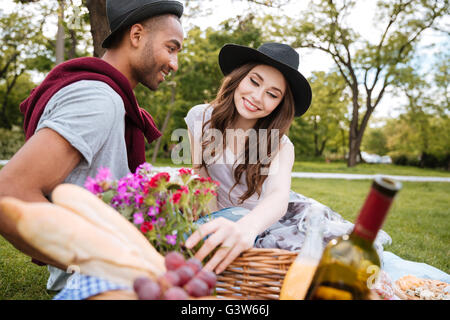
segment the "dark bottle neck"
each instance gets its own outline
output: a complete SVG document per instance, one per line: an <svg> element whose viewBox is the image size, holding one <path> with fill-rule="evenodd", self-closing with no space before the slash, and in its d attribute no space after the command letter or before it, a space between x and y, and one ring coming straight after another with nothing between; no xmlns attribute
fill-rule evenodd
<svg viewBox="0 0 450 320"><path fill-rule="evenodd" d="M393 188L386 189L379 181L375 180L367 198L363 206L355 223L355 226L352 234L357 237L363 239L372 243L375 239L378 232L381 228L396 193L400 187L395 185Z"/></svg>

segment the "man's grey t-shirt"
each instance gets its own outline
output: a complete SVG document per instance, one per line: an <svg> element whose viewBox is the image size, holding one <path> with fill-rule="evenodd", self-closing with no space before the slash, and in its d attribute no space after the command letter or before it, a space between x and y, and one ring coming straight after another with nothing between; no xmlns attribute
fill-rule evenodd
<svg viewBox="0 0 450 320"><path fill-rule="evenodd" d="M118 179L129 173L126 145L124 136L125 128L125 111L122 99L110 86L103 82L90 80L83 80L71 84L61 89L49 100L41 117L35 132L45 128L50 128L58 133L80 152L83 158L77 166L69 175L64 182L78 185L83 187L88 176L95 177L99 168L109 168L114 179ZM61 290L65 285L70 274L49 265L50 275L47 285L47 290Z"/></svg>

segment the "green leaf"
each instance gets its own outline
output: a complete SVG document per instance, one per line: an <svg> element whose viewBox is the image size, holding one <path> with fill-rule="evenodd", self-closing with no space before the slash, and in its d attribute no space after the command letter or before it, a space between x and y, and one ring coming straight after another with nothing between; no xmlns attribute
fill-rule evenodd
<svg viewBox="0 0 450 320"><path fill-rule="evenodd" d="M109 190L107 191L102 194L102 199L105 203L110 204L112 199L115 195L116 193L117 192L113 190Z"/></svg>

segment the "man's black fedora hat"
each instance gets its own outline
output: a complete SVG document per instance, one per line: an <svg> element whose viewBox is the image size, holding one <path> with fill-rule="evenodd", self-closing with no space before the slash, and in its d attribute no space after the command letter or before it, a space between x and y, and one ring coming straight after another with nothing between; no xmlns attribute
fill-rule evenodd
<svg viewBox="0 0 450 320"><path fill-rule="evenodd" d="M183 12L183 4L177 1L167 0L107 0L106 5L107 16L111 32L103 42L101 47L108 48L112 39L116 33L122 29L151 17L163 14L174 14L180 18Z"/></svg>
<svg viewBox="0 0 450 320"><path fill-rule="evenodd" d="M285 77L289 84L295 101L295 116L300 116L304 114L311 104L312 94L311 88L305 77L298 71L299 61L299 55L293 48L288 45L277 43L265 43L257 49L234 44L226 44L221 50L219 54L219 65L224 75L227 75L239 66L249 62L258 62L272 66L279 70Z"/></svg>

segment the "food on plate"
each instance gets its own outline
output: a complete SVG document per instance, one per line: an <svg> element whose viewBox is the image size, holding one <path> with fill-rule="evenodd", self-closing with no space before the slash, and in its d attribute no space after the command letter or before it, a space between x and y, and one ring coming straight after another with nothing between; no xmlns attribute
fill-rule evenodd
<svg viewBox="0 0 450 320"><path fill-rule="evenodd" d="M450 300L450 284L437 280L425 279L416 277L412 275L404 276L396 281L394 286L395 294L400 298L404 300Z"/></svg>

